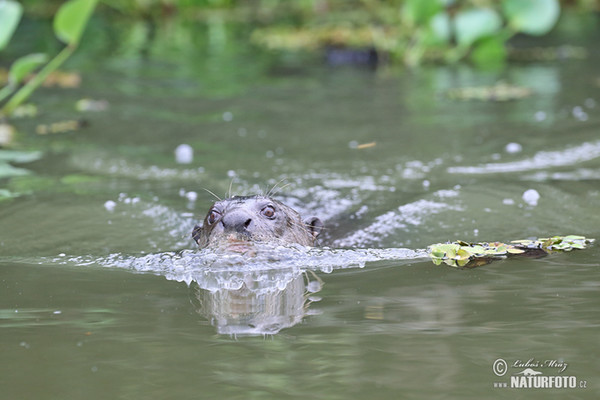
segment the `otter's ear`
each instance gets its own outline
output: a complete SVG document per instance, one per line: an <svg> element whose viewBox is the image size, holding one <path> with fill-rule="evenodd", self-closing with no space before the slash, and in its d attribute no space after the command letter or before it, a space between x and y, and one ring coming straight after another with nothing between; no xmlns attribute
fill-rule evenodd
<svg viewBox="0 0 600 400"><path fill-rule="evenodd" d="M202 226L196 225L195 225L192 232L192 237L197 244L199 244L200 237L202 232Z"/></svg>
<svg viewBox="0 0 600 400"><path fill-rule="evenodd" d="M308 230L313 236L315 238L319 235L324 227L324 225L320 219L316 217L311 217L307 219L304 222Z"/></svg>

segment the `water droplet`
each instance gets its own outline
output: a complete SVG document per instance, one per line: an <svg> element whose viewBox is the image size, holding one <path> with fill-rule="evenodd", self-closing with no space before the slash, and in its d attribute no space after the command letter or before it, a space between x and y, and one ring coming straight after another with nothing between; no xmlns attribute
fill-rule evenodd
<svg viewBox="0 0 600 400"><path fill-rule="evenodd" d="M197 200L198 194L196 192L192 191L185 193L185 197L190 201L195 202Z"/></svg>
<svg viewBox="0 0 600 400"><path fill-rule="evenodd" d="M176 163L181 164L190 164L193 160L193 149L190 145L184 144L180 144L175 150L175 159Z"/></svg>
<svg viewBox="0 0 600 400"><path fill-rule="evenodd" d="M312 281L307 284L306 289L308 292L315 293L320 291L321 289L321 284L317 281Z"/></svg>
<svg viewBox="0 0 600 400"><path fill-rule="evenodd" d="M542 111L537 111L534 116L535 120L539 122L546 120L547 116L546 112Z"/></svg>
<svg viewBox="0 0 600 400"><path fill-rule="evenodd" d="M518 153L522 151L522 147L519 143L511 142L512 143L508 143L505 147L505 151L510 154L514 154Z"/></svg>
<svg viewBox="0 0 600 400"><path fill-rule="evenodd" d="M112 201L113 200L109 200L104 203L104 205L105 209L110 212L114 211L114 210L116 206L116 202Z"/></svg>
<svg viewBox="0 0 600 400"><path fill-rule="evenodd" d="M527 204L532 206L536 206L540 197L539 193L535 190L534 189L530 189L524 192L522 197L523 199Z"/></svg>

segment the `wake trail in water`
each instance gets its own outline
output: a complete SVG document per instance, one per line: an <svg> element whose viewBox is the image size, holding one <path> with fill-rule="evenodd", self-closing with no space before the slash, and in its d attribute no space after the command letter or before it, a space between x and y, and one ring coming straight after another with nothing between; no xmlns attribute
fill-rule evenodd
<svg viewBox="0 0 600 400"><path fill-rule="evenodd" d="M4 260L0 258L0 262L65 265L74 266L96 266L131 270L137 272L161 275L169 279L189 284L193 281L206 283L216 279L215 286L237 286L244 275L251 273L263 273L288 271L299 272L310 271L330 273L337 269L362 268L369 262L393 261L400 264L427 257L427 251L399 248L377 249L345 249L315 248L299 246L255 246L252 256L239 253L218 251L207 249L156 253L136 256L118 253L105 256L66 256L30 258L18 258L14 257ZM236 282L225 283L228 279Z"/></svg>

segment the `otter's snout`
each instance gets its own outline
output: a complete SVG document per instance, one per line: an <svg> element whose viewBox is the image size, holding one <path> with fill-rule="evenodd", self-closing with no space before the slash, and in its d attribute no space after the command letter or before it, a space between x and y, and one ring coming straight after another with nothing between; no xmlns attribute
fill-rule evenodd
<svg viewBox="0 0 600 400"><path fill-rule="evenodd" d="M249 229L251 225L252 221L252 215L242 210L236 210L227 213L224 215L221 221L225 231L247 234L251 233Z"/></svg>

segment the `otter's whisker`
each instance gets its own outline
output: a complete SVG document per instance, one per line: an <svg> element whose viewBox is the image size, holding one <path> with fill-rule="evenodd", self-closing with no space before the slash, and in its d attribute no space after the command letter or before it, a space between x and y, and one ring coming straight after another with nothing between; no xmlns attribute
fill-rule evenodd
<svg viewBox="0 0 600 400"><path fill-rule="evenodd" d="M282 186L276 190L272 190L269 196L273 196L275 195L287 187L291 185L291 183L286 183L286 184Z"/></svg>
<svg viewBox="0 0 600 400"><path fill-rule="evenodd" d="M201 188L216 198L217 200L222 201L222 199L213 192L206 188Z"/></svg>
<svg viewBox="0 0 600 400"><path fill-rule="evenodd" d="M227 198L231 198L232 187L235 177L233 177L230 182L229 189L227 194Z"/></svg>
<svg viewBox="0 0 600 400"><path fill-rule="evenodd" d="M280 179L267 193L266 196L269 197L273 195L274 191L282 182L286 180L285 176L284 178Z"/></svg>

